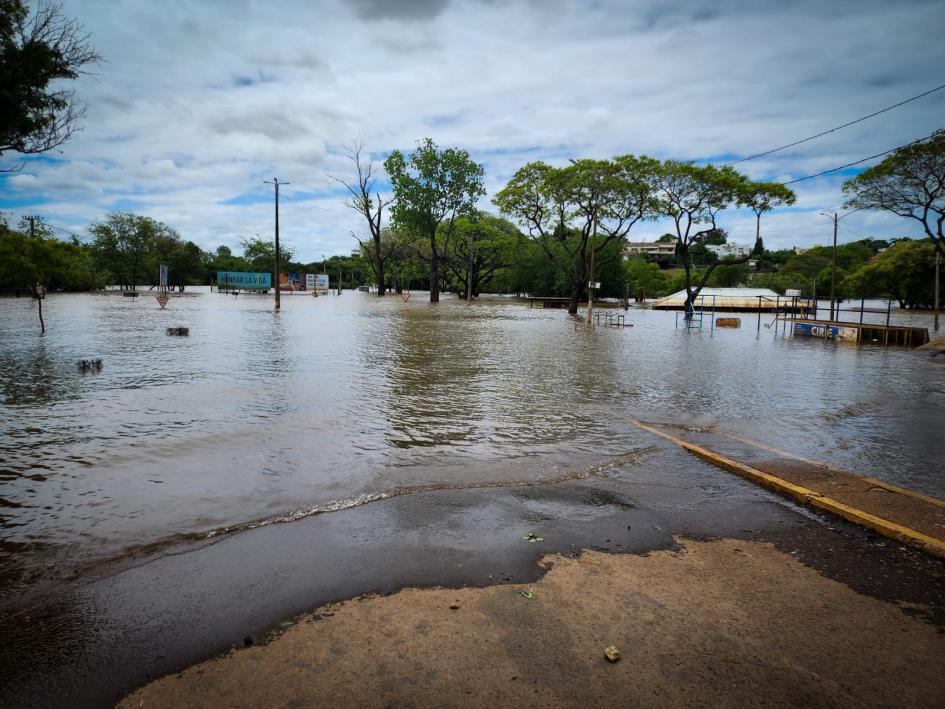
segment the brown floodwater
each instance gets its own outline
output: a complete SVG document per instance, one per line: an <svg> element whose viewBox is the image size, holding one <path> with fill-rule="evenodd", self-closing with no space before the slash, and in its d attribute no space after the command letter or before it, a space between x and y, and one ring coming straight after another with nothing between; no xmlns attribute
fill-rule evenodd
<svg viewBox="0 0 945 709"><path fill-rule="evenodd" d="M786 450L945 498L945 363L893 348L828 343L776 333L769 316L742 315L742 329L688 331L676 327L676 313L630 310L631 329L577 330L565 311L533 309L512 299L494 298L468 305L450 298L433 307L418 293L407 302L352 291L338 297L285 296L281 314L273 314L271 297L222 295L199 290L160 309L150 295L134 301L113 294L49 295L44 304L47 332L41 337L33 300L0 298L0 574L13 586L70 575L132 552L159 554L176 543L213 538L233 531L345 508L388 496L432 489L525 485L591 475L646 454L653 437L627 423L628 418L713 426ZM82 373L75 361L101 357L103 371ZM164 334L171 325L191 328L188 338Z"/></svg>

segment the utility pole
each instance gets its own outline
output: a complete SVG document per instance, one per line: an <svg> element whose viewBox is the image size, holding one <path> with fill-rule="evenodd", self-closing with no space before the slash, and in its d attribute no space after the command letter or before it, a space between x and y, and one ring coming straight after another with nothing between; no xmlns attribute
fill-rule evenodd
<svg viewBox="0 0 945 709"><path fill-rule="evenodd" d="M938 331L939 327L940 291L939 282L940 284L940 273L941 253L936 249L935 270L934 299L934 308L935 312L934 317L934 330Z"/></svg>
<svg viewBox="0 0 945 709"><path fill-rule="evenodd" d="M833 218L833 243L832 258L831 281L830 299L831 303L831 321L835 321L835 291L836 269L837 245L838 215L835 211Z"/></svg>
<svg viewBox="0 0 945 709"><path fill-rule="evenodd" d="M279 311L281 306L279 281L280 273L280 256L279 233L279 191L280 183L275 176L272 182L268 181L264 181L265 184L273 184L275 191L275 311ZM291 184L283 182L282 185L286 185Z"/></svg>
<svg viewBox="0 0 945 709"><path fill-rule="evenodd" d="M832 216L830 214L822 213L820 214L833 220L833 241L832 264L831 276L830 299L830 320L834 322L835 318L834 302L835 294L836 266L837 246L838 215L835 211ZM843 216L848 216L851 212Z"/></svg>
<svg viewBox="0 0 945 709"><path fill-rule="evenodd" d="M595 283L594 278L597 228L597 214L595 209L593 216L593 226L591 242L590 273L588 288L588 327L593 330L593 307L594 291L593 284Z"/></svg>

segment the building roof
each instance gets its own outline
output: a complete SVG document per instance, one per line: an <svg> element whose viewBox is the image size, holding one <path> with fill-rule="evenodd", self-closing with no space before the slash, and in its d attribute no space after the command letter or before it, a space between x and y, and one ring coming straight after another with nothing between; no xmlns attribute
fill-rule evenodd
<svg viewBox="0 0 945 709"><path fill-rule="evenodd" d="M717 308L758 309L760 296L763 308L774 307L779 298L784 304L784 297L769 289L763 288L719 288L705 287L700 292L695 307L710 307L714 303ZM685 307L686 293L684 289L653 302L653 308L681 308Z"/></svg>

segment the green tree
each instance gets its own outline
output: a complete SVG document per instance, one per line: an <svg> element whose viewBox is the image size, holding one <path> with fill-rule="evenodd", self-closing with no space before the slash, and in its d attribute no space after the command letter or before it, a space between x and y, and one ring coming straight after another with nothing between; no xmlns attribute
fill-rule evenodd
<svg viewBox="0 0 945 709"><path fill-rule="evenodd" d="M688 318L696 298L711 276L716 264L710 263L698 279L694 278L693 246L704 244L705 238L718 232L717 217L725 209L740 203L748 187L749 183L745 177L730 167L698 166L691 162L667 160L662 165L658 173L658 195L661 215L673 221L678 239L677 253L684 269L684 286L686 293L686 309ZM726 259L725 263L730 264L746 262L751 255L736 259ZM757 242L752 254L759 249Z"/></svg>
<svg viewBox="0 0 945 709"><path fill-rule="evenodd" d="M278 286L278 276L275 272L275 245L274 240L265 240L257 236L252 238L243 238L240 242L243 248L243 258L249 268L258 273L271 273L273 286ZM280 243L280 258L287 266L294 257L294 252L285 243Z"/></svg>
<svg viewBox="0 0 945 709"><path fill-rule="evenodd" d="M381 250L385 261L384 275L386 281L385 287L394 289L395 293L401 294L405 286L409 290L412 283L421 280L422 272L420 260L417 254L417 239L401 231L385 226L381 231ZM361 254L371 264L371 257L364 252L372 246L366 243L361 246Z"/></svg>
<svg viewBox="0 0 945 709"><path fill-rule="evenodd" d="M706 234L700 243L706 245L723 245L727 243L728 239L728 234L726 230L717 227Z"/></svg>
<svg viewBox="0 0 945 709"><path fill-rule="evenodd" d="M795 204L796 196L791 189L779 183L765 182L751 182L744 185L740 197L740 204L752 210L756 217L756 239L757 251L760 255L763 251L763 243L760 231L760 223L762 215L778 207Z"/></svg>
<svg viewBox="0 0 945 709"><path fill-rule="evenodd" d="M346 180L329 174L329 177L345 187L350 195L345 204L363 216L368 225L370 236L370 244L351 234L358 242L362 253L370 265L377 285L377 296L384 296L386 291L385 274L385 265L391 257L390 251L385 248L382 237L382 220L384 208L390 204L392 200L383 198L376 188L375 163L368 157L362 157L364 146L364 138L357 138L347 156L354 164L356 175L356 181Z"/></svg>
<svg viewBox="0 0 945 709"><path fill-rule="evenodd" d="M757 274L751 283L755 287L772 289L783 296L789 288L798 290L806 297L813 297L815 293L815 279L798 272L787 272L783 271Z"/></svg>
<svg viewBox="0 0 945 709"><path fill-rule="evenodd" d="M182 291L184 286L204 284L207 280L209 260L207 255L202 251L198 245L191 241L179 241L162 262L168 266L169 286L174 287L179 287Z"/></svg>
<svg viewBox="0 0 945 709"><path fill-rule="evenodd" d="M713 250L709 249L705 243L697 241L690 246L688 251L689 255L689 259L694 266L704 266L712 264L717 264L719 261L718 255ZM678 260L681 265L683 263L680 257Z"/></svg>
<svg viewBox="0 0 945 709"><path fill-rule="evenodd" d="M108 215L102 222L95 223L88 229L93 237L93 252L99 268L109 276L111 282L134 289L141 283L155 283L157 278L157 265L154 257L157 249L170 249L169 245L180 243L180 236L175 230L161 222L129 212L116 212Z"/></svg>
<svg viewBox="0 0 945 709"><path fill-rule="evenodd" d="M669 280L665 272L657 264L650 262L640 256L634 256L624 263L630 295L640 300L650 297L659 297L673 292L669 289Z"/></svg>
<svg viewBox="0 0 945 709"><path fill-rule="evenodd" d="M624 155L610 160L579 160L566 167L556 168L542 162L530 163L519 169L510 181L493 199L501 211L522 223L565 279L569 288L569 313L576 314L581 296L592 274L589 265L590 255L598 249L602 259L594 265L602 267L621 256L622 249L608 248L614 241L621 245L632 227L640 221L654 218L656 206L653 195L653 181L658 162L645 156Z"/></svg>
<svg viewBox="0 0 945 709"><path fill-rule="evenodd" d="M880 253L868 263L845 279L843 284L848 294L863 297L894 297L902 308L919 308L932 306L934 299L935 247L931 242L903 239Z"/></svg>
<svg viewBox="0 0 945 709"><path fill-rule="evenodd" d="M233 254L231 249L227 246L221 244L214 252L206 254L207 269L214 281L218 272L245 272L249 271L249 267L244 258Z"/></svg>
<svg viewBox="0 0 945 709"><path fill-rule="evenodd" d="M37 302L37 310L42 332L45 332L42 305L46 290L84 290L97 287L99 283L93 267L90 251L86 246L65 242L48 235L43 229L36 229L34 236L11 230L0 224L0 288L28 291Z"/></svg>
<svg viewBox="0 0 945 709"><path fill-rule="evenodd" d="M750 269L748 265L744 263L736 264L727 264L723 261L713 272L709 282L716 287L735 287L742 286L749 282Z"/></svg>
<svg viewBox="0 0 945 709"><path fill-rule="evenodd" d="M9 151L25 155L44 153L61 145L76 131L84 109L63 81L77 79L85 67L100 60L77 22L64 16L59 5L41 3L31 15L26 3L21 0L0 0L0 157Z"/></svg>
<svg viewBox="0 0 945 709"><path fill-rule="evenodd" d="M419 143L407 159L400 151L394 150L383 163L392 183L395 200L392 210L394 223L398 230L428 241L424 251L419 251L428 261L430 268L430 303L438 302L440 290L440 270L454 233L456 218L472 214L477 200L486 193L483 184L484 167L471 160L467 151L455 148L440 149L429 137Z"/></svg>
<svg viewBox="0 0 945 709"><path fill-rule="evenodd" d="M794 249L783 249L773 251L763 250L758 257L758 269L761 271L774 271L782 267L788 261L796 255Z"/></svg>
<svg viewBox="0 0 945 709"><path fill-rule="evenodd" d="M845 206L863 209L881 210L918 221L938 252L945 257L945 236L942 231L945 220L945 130L937 130L929 140L898 149L877 165L870 168L844 184L843 189L848 198Z"/></svg>
<svg viewBox="0 0 945 709"><path fill-rule="evenodd" d="M484 212L475 212L472 216L458 218L455 225L455 236L446 262L452 285L459 296L464 299L469 291L473 297L478 297L483 287L491 282L498 272L512 265L516 254L522 247L525 237L511 222Z"/></svg>
<svg viewBox="0 0 945 709"><path fill-rule="evenodd" d="M161 224L161 228L155 230L151 248L145 260L145 281L154 286L159 284L160 265L168 266L168 286L179 287L182 291L184 286L205 283L207 276L208 258L198 246L192 242L183 240L176 231Z"/></svg>
<svg viewBox="0 0 945 709"><path fill-rule="evenodd" d="M788 259L780 269L785 273L801 273L809 278L818 276L825 268L829 272L833 257L833 251L832 247L817 246L795 255ZM888 244L884 240L864 239L844 244L838 245L836 253L837 267L842 270L851 272L862 266ZM820 289L818 284L818 292L822 293L827 292ZM829 291L829 275L826 287Z"/></svg>

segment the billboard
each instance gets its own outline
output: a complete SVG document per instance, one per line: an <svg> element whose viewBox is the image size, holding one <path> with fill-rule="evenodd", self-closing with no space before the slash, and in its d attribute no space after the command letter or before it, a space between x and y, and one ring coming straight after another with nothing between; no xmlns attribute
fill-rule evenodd
<svg viewBox="0 0 945 709"><path fill-rule="evenodd" d="M271 288L271 274L266 273L224 272L217 272L217 283L218 287L258 289L267 289Z"/></svg>
<svg viewBox="0 0 945 709"><path fill-rule="evenodd" d="M315 289L316 279L315 274L305 274L305 290L311 290Z"/></svg>
<svg viewBox="0 0 945 709"><path fill-rule="evenodd" d="M794 322L794 334L819 338L839 340L848 340L855 341L857 338L857 329L855 328L832 325L825 325L813 323Z"/></svg>
<svg viewBox="0 0 945 709"><path fill-rule="evenodd" d="M329 278L328 274L316 274L316 288L319 290L329 290Z"/></svg>

